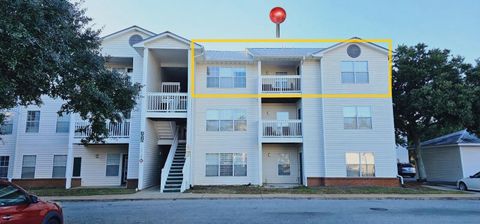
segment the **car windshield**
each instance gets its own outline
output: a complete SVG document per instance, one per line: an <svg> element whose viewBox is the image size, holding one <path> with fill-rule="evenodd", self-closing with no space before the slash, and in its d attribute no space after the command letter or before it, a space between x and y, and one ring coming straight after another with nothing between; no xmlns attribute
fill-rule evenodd
<svg viewBox="0 0 480 224"><path fill-rule="evenodd" d="M414 167L410 164L402 164L402 167Z"/></svg>
<svg viewBox="0 0 480 224"><path fill-rule="evenodd" d="M24 203L28 200L27 199L24 193L17 188L11 185L7 184L0 184L0 207L6 206L10 206L19 204Z"/></svg>
<svg viewBox="0 0 480 224"><path fill-rule="evenodd" d="M473 176L476 178L480 178L480 172L479 172Z"/></svg>

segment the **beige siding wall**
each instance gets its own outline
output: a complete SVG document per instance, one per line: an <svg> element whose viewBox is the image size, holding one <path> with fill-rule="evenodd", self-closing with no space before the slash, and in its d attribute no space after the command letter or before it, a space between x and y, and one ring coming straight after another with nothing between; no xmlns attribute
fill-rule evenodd
<svg viewBox="0 0 480 224"><path fill-rule="evenodd" d="M297 104L295 103L262 103L262 120L276 120L277 118L277 112L288 112L289 114L289 119L295 120L297 117L298 112L297 111Z"/></svg>
<svg viewBox="0 0 480 224"><path fill-rule="evenodd" d="M195 93L198 94L206 93L229 94L235 93L238 94L256 94L258 91L258 68L257 64L233 63L228 63L224 64L220 63L212 63L206 64L197 62L195 66ZM207 88L207 66L228 67L242 67L246 68L246 88Z"/></svg>
<svg viewBox="0 0 480 224"><path fill-rule="evenodd" d="M324 83L323 87L324 89L324 93L330 94L337 93L355 93L360 94L375 93L388 94L388 59L386 54L374 48L367 44L361 43L354 43L360 46L361 50L360 56L356 58L351 58L347 55L346 50L348 45L344 45L326 53L322 59L322 71ZM369 84L342 84L341 73L341 61L368 61L369 80Z"/></svg>
<svg viewBox="0 0 480 224"><path fill-rule="evenodd" d="M462 170L462 164L461 160L460 153L458 146L446 146L448 147L428 148L424 148L422 155L425 167L428 182L429 181L436 181L455 182L463 177Z"/></svg>
<svg viewBox="0 0 480 224"><path fill-rule="evenodd" d="M374 152L375 160L376 177L396 177L396 159L393 122L393 113L390 99L324 99L325 138L325 164L327 177L346 177L346 171L345 152ZM344 129L343 106L367 106L371 107L372 123L372 129Z"/></svg>
<svg viewBox="0 0 480 224"><path fill-rule="evenodd" d="M143 175L143 188L147 188L151 186L154 186L159 184L161 166L160 168L160 152L159 150L157 133L154 125L155 121L148 119L146 121L145 133L144 146L143 164L144 168Z"/></svg>
<svg viewBox="0 0 480 224"><path fill-rule="evenodd" d="M57 113L62 103L62 100L56 100L46 97L41 97L44 103L41 107L35 106L30 106L26 108L19 108L19 112L17 130L17 139L15 157L15 166L13 176L15 179L21 177L22 167L23 155L36 155L36 161L35 178L52 178L53 160L53 155L67 155L68 139L68 133L56 133L56 129ZM27 111L33 111L35 110L40 111L40 118L39 133L26 133Z"/></svg>
<svg viewBox="0 0 480 224"><path fill-rule="evenodd" d="M13 176L13 172L15 165L15 151L17 140L16 142L18 129L19 108L15 108L8 111L7 112L11 113L11 117L10 118L13 123L12 132L12 134L4 135L0 135L0 156L8 156L9 158L9 164L7 177L10 178Z"/></svg>
<svg viewBox="0 0 480 224"><path fill-rule="evenodd" d="M121 184L122 166L122 157L124 154L128 154L128 145L90 145L86 147L82 145L74 145L74 157L82 157L81 166L81 186L118 186ZM106 176L107 154L120 154L119 176Z"/></svg>
<svg viewBox="0 0 480 224"><path fill-rule="evenodd" d="M102 49L101 53L106 56L123 57L134 57L138 55L138 53L134 48L129 45L129 38L133 35L137 34L143 37L143 39L145 39L149 37L144 33L133 30L129 31L124 33L124 34L112 37L102 41Z"/></svg>
<svg viewBox="0 0 480 224"><path fill-rule="evenodd" d="M258 166L258 158L259 154L258 147L258 122L259 118L258 109L258 99L204 99L200 98L195 100L195 111L194 116L195 128L194 130L195 140L193 144L192 157L193 158L192 165L193 179L192 183L195 185L227 185L231 184L235 185L244 184L258 184L258 173L260 168ZM205 172L205 153L247 153L247 177L206 177ZM241 132L206 132L206 111L209 109L247 109L247 131Z"/></svg>

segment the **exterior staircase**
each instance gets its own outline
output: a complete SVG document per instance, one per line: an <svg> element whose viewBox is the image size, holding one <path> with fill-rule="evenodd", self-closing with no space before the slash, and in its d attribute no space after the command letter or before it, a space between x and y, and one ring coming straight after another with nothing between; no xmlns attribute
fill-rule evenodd
<svg viewBox="0 0 480 224"><path fill-rule="evenodd" d="M160 145L167 145L172 144L172 141L174 137L174 130L175 124L174 122L162 121L157 121L159 122L155 122L155 128L157 133L158 143Z"/></svg>
<svg viewBox="0 0 480 224"><path fill-rule="evenodd" d="M179 142L175 153L174 157L166 182L163 192L181 192L181 187L183 179L183 168L185 163L186 143L182 142Z"/></svg>

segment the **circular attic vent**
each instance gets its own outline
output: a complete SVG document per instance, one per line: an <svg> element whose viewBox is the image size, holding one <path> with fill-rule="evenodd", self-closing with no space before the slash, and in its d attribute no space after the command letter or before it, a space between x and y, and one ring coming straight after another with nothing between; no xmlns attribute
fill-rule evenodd
<svg viewBox="0 0 480 224"><path fill-rule="evenodd" d="M143 39L140 35L136 34L134 35L132 35L129 39L129 44L132 46L137 43L142 41Z"/></svg>
<svg viewBox="0 0 480 224"><path fill-rule="evenodd" d="M360 47L359 46L355 44L352 44L347 47L347 53L350 57L355 58L356 58L360 55L361 51Z"/></svg>

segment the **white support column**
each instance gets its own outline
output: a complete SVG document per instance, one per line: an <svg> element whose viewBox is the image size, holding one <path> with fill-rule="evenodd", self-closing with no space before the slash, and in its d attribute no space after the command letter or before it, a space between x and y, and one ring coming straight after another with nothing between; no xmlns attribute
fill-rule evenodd
<svg viewBox="0 0 480 224"><path fill-rule="evenodd" d="M65 172L66 179L65 188L70 190L71 186L71 182L73 174L73 162L74 158L73 145L73 141L75 133L75 125L76 117L74 114L70 114L69 127L69 137L67 150L67 154L66 173Z"/></svg>
<svg viewBox="0 0 480 224"><path fill-rule="evenodd" d="M140 133L139 154L139 158L138 185L138 189L141 190L145 187L143 185L144 169L144 156L145 146L144 139L145 141L146 118L146 111L147 103L146 96L147 92L146 87L146 82L148 74L148 65L149 49L144 47L143 60L143 74L141 83L143 87L141 91L141 105L139 106L140 112Z"/></svg>
<svg viewBox="0 0 480 224"><path fill-rule="evenodd" d="M262 98L258 96L258 179L259 177L258 182L260 186L263 185L263 156L262 137L263 133L262 126ZM258 69L257 67L258 75L258 91L257 89L258 94L262 94L262 86L261 65L261 61L258 61Z"/></svg>
<svg viewBox="0 0 480 224"><path fill-rule="evenodd" d="M191 73L190 69L192 69L190 65L192 59L191 58L191 50L188 50L187 55L187 91L188 95L187 108L187 120L186 147L186 156L190 156L190 165L189 167L190 169L188 173L191 174L187 177L182 177L185 178L189 178L189 182L192 186L193 184L193 165L194 161L193 161L195 157L193 156L194 148L194 136L193 132L194 128L194 118L193 114L194 108L194 100L191 96L192 92L191 91L192 80L191 79Z"/></svg>

